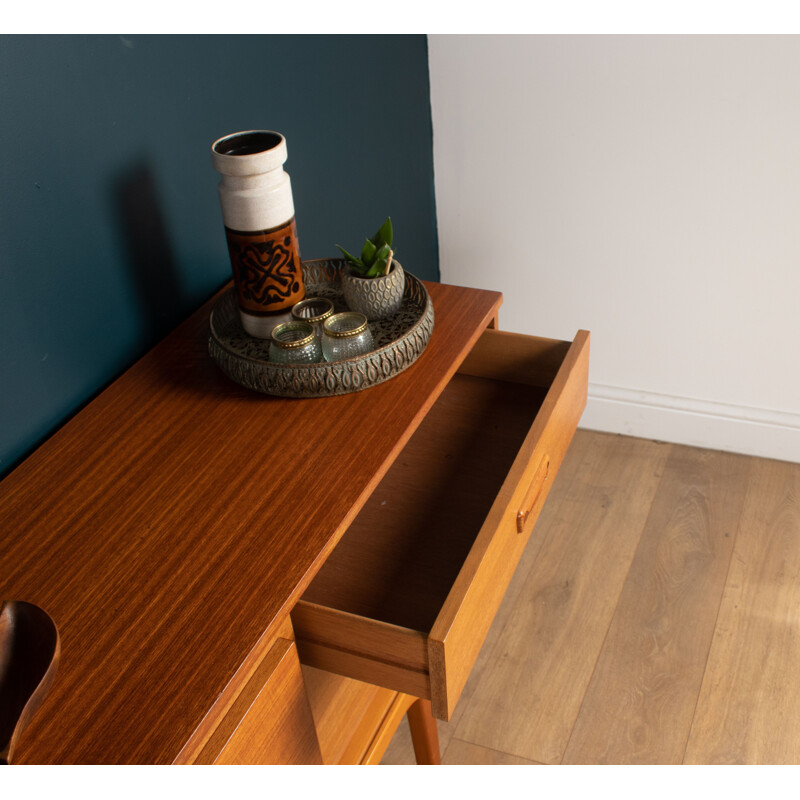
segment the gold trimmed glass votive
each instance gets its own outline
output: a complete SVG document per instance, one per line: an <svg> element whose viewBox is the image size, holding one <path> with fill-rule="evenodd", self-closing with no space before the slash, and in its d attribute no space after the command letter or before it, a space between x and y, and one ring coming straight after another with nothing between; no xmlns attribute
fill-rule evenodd
<svg viewBox="0 0 800 800"><path fill-rule="evenodd" d="M327 318L323 325L322 349L325 360L329 362L339 361L368 353L373 349L373 338L367 323L366 315L356 312L349 311L333 315Z"/></svg>
<svg viewBox="0 0 800 800"><path fill-rule="evenodd" d="M319 338L315 334L312 324L306 321L291 321L276 326L272 332L272 337L269 350L269 360L273 363L315 363L322 360L322 352Z"/></svg>
<svg viewBox="0 0 800 800"><path fill-rule="evenodd" d="M303 300L295 304L292 309L292 317L297 320L305 321L311 323L317 336L321 338L323 331L323 324L333 313L334 305L330 299L322 297L311 297Z"/></svg>

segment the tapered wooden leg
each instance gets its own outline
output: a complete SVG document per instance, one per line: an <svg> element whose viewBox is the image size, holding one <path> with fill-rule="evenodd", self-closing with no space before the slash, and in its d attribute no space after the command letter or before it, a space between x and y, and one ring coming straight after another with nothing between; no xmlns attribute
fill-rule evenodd
<svg viewBox="0 0 800 800"><path fill-rule="evenodd" d="M432 715L430 700L418 699L408 710L407 714L417 765L441 765L437 724Z"/></svg>

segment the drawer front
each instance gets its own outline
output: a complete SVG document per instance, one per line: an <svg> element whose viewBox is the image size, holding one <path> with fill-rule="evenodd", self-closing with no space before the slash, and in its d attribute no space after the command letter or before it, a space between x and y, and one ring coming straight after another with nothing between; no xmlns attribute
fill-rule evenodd
<svg viewBox="0 0 800 800"><path fill-rule="evenodd" d="M409 625L398 624L397 611L382 616L384 601L375 602L375 615L362 600L363 590L348 593L357 599L348 599L347 580L359 583L358 572L380 570L381 521L392 525L392 517L381 517L379 507L384 504L379 488L370 499L374 507L363 520L360 516L338 546L344 553L334 553L292 614L301 660L310 665L431 700L434 716L449 720L497 611L585 407L588 379L589 333L580 331L572 343L486 330L459 370L462 393L477 384L526 385L538 400L514 444L514 450L492 490L481 525L442 591L427 627L412 624L427 617L409 613ZM409 487L402 503L414 504L426 482L418 476L441 449L434 445L415 449L413 438L388 475L388 492L405 482ZM393 562L411 547L426 547L431 536L441 538L429 546L441 556L448 543L445 516L421 535L412 534L413 543L398 542L388 533L386 562ZM439 415L426 431L421 424L418 434L432 438L458 409L459 400L430 412ZM442 505L470 503L469 486L452 488L442 480ZM484 434L480 447L490 456L495 434ZM486 414L471 412L470 425L480 425ZM470 509L452 525L457 528L471 513ZM409 558L405 581L417 561ZM426 527L425 515L412 524ZM392 476L398 461L408 463ZM503 409L496 414L502 425ZM458 459L449 452L443 458Z"/></svg>
<svg viewBox="0 0 800 800"><path fill-rule="evenodd" d="M588 379L589 335L580 331L559 367L543 403L488 516L428 638L432 707L436 716L449 720L499 607L575 431L586 402ZM489 331L479 341L461 370L477 376L530 381L549 380L547 355L559 350L563 344L509 333ZM534 349L534 341L540 354L536 359L527 360L525 354ZM508 353L522 354L518 356L509 359Z"/></svg>
<svg viewBox="0 0 800 800"><path fill-rule="evenodd" d="M322 759L295 644L289 639L278 637L194 762L200 764L322 764Z"/></svg>
<svg viewBox="0 0 800 800"><path fill-rule="evenodd" d="M401 693L306 666L303 672L324 764L354 765L379 763L402 718L415 699Z"/></svg>

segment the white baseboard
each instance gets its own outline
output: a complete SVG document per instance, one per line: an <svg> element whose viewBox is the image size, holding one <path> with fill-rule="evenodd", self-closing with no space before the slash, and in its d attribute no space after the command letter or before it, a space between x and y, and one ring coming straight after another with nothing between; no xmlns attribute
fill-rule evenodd
<svg viewBox="0 0 800 800"><path fill-rule="evenodd" d="M624 434L633 436L758 456L800 463L800 414L705 401L590 383L587 406L580 423L581 428Z"/></svg>

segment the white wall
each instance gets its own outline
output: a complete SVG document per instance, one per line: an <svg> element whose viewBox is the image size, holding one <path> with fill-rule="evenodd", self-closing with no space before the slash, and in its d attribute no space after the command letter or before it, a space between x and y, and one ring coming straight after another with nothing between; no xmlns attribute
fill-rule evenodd
<svg viewBox="0 0 800 800"><path fill-rule="evenodd" d="M800 462L800 43L800 37L609 36L429 36L429 50L441 274L443 282L501 290L504 294L501 328L556 338L572 338L578 327L592 330L590 398L581 426Z"/></svg>

